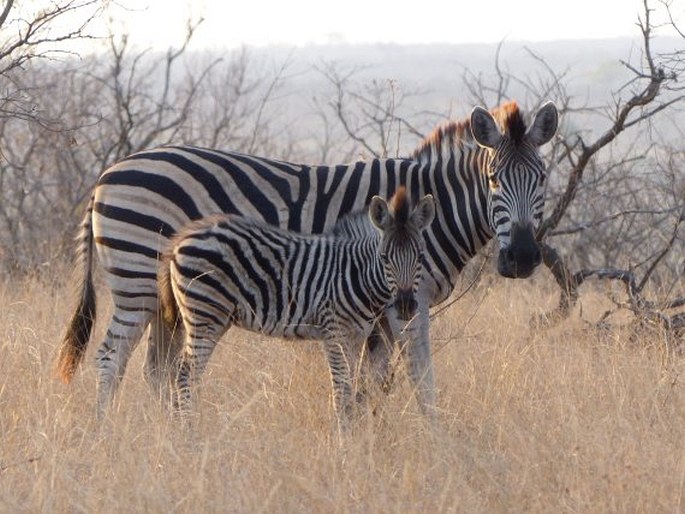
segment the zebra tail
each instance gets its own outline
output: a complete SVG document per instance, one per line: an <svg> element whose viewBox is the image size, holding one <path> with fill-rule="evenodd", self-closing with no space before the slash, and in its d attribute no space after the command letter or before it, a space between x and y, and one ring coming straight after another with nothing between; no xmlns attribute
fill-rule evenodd
<svg viewBox="0 0 685 514"><path fill-rule="evenodd" d="M178 307L171 283L170 271L171 265L171 255L167 254L161 258L158 274L158 291L160 306L160 311L164 322L172 334L176 326L178 319Z"/></svg>
<svg viewBox="0 0 685 514"><path fill-rule="evenodd" d="M91 197L77 237L77 259L76 272L79 276L78 304L65 333L58 355L55 368L56 375L66 384L70 383L79 365L84 357L96 316L96 296L93 281L93 248L92 215L94 196Z"/></svg>

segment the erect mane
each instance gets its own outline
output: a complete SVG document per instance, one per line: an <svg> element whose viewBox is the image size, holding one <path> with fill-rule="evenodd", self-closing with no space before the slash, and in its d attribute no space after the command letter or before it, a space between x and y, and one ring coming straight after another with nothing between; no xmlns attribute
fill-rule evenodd
<svg viewBox="0 0 685 514"><path fill-rule="evenodd" d="M338 219L334 226L323 234L335 236L338 239L362 239L370 235L376 235L376 231L373 228L366 210L362 210L349 213Z"/></svg>
<svg viewBox="0 0 685 514"><path fill-rule="evenodd" d="M414 160L424 161L434 153L441 154L444 149L450 149L454 147L461 148L466 144L473 142L470 118L449 121L437 127L425 138L411 156ZM512 100L504 103L490 111L504 134L517 145L522 141L527 129L523 116L516 101Z"/></svg>
<svg viewBox="0 0 685 514"><path fill-rule="evenodd" d="M368 210L364 210L356 211L349 213L339 219L331 229L325 233L341 239L355 239L363 238L369 235L375 235L378 233L374 230L370 220ZM404 226L408 223L411 212L412 205L405 186L401 185L396 190L390 200L388 200L388 205L393 217L399 226Z"/></svg>
<svg viewBox="0 0 685 514"><path fill-rule="evenodd" d="M523 116L516 101L509 101L490 111L506 136L517 144L522 141L527 129Z"/></svg>
<svg viewBox="0 0 685 514"><path fill-rule="evenodd" d="M435 128L429 135L425 137L416 150L412 153L411 158L422 162L430 161L433 154L441 155L443 149L450 149L454 147L462 148L464 143L473 141L471 132L469 119L448 121Z"/></svg>
<svg viewBox="0 0 685 514"><path fill-rule="evenodd" d="M408 195L404 186L399 186L390 201L389 204L395 219L399 224L405 225L408 221L411 207Z"/></svg>

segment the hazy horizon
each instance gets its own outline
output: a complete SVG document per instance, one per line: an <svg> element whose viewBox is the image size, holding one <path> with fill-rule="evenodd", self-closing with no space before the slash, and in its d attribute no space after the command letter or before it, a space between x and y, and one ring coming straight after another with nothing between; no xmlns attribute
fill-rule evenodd
<svg viewBox="0 0 685 514"><path fill-rule="evenodd" d="M137 2L133 8L124 1L113 5L107 27L115 34L128 34L133 44L163 48L177 44L184 38L189 20L194 23L204 20L197 30L193 42L195 48L236 48L244 45L262 47L281 45L300 47L308 45L375 43L402 44L469 44L496 43L500 41L547 41L593 39L640 36L636 23L644 8L642 0L607 0L600 2L585 0L555 5L553 9L542 0L526 0L494 6L486 2L455 5L438 2L422 2L420 8L400 8L395 4L383 1L370 3L359 0L349 0L344 6L304 0L294 0L286 4L264 0L234 5L204 0L199 2L146 0L142 7ZM680 18L681 11L673 5L673 13ZM152 23L155 27L154 33L149 29Z"/></svg>

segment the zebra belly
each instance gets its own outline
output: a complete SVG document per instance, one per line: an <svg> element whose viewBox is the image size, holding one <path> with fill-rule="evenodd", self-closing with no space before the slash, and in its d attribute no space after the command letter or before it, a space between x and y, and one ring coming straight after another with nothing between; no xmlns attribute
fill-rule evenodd
<svg viewBox="0 0 685 514"><path fill-rule="evenodd" d="M335 318L328 317L328 322L320 319L302 320L296 323L287 320L259 321L252 316L245 316L243 309L237 314L234 324L244 329L270 336L290 340L321 340L332 337L346 341L365 338L371 331L372 324L370 320L356 320L356 323L341 323Z"/></svg>
<svg viewBox="0 0 685 514"><path fill-rule="evenodd" d="M237 290L233 291L239 300L236 313L235 324L243 328L272 336L288 339L321 339L324 335L324 328L332 312L330 299L331 297L330 284L326 284L319 290L309 290L301 284L294 285L291 277L284 272L280 281L275 280L267 281L270 287L268 296L258 294L252 298L259 300L253 303L243 296ZM253 293L258 292L252 288Z"/></svg>
<svg viewBox="0 0 685 514"><path fill-rule="evenodd" d="M252 323L238 322L236 325L248 330L270 336L275 337L292 340L317 340L323 338L323 332L321 326L311 325L294 325L283 323L261 325Z"/></svg>

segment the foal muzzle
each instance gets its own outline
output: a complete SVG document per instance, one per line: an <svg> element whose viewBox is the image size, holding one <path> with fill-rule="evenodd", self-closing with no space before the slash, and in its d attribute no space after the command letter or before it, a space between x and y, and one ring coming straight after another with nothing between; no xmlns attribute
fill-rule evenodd
<svg viewBox="0 0 685 514"><path fill-rule="evenodd" d="M396 299L393 305L401 320L408 321L412 319L416 313L418 305L413 293L412 290L399 290L396 295Z"/></svg>

